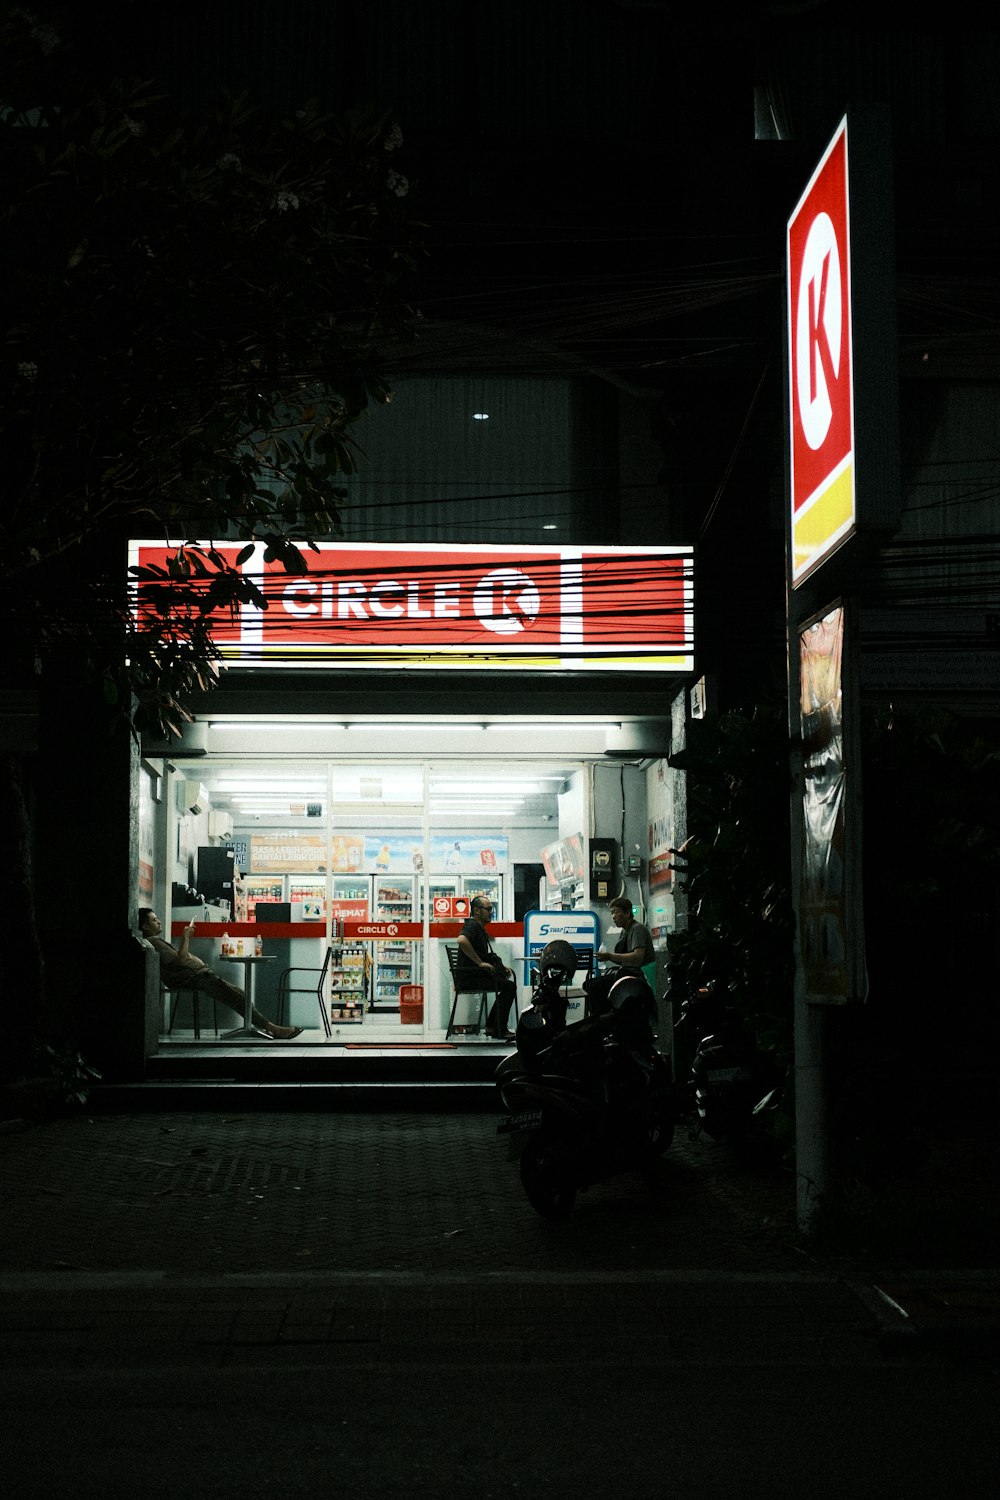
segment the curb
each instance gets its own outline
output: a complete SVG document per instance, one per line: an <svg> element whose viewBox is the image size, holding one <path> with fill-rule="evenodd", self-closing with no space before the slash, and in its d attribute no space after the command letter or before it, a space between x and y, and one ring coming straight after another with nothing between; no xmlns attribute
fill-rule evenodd
<svg viewBox="0 0 1000 1500"><path fill-rule="evenodd" d="M884 1347L892 1347L899 1353L947 1353L974 1358L1000 1358L1000 1271L972 1269L960 1272L912 1272L900 1279L887 1279L882 1283L846 1283L874 1318Z"/></svg>
<svg viewBox="0 0 1000 1500"><path fill-rule="evenodd" d="M299 1110L317 1112L351 1111L456 1112L499 1113L495 1085L472 1081L437 1082L396 1080L381 1082L304 1081L293 1083L261 1081L247 1082L225 1079L154 1081L132 1084L93 1086L88 1097L87 1109L96 1113L110 1113L182 1110Z"/></svg>

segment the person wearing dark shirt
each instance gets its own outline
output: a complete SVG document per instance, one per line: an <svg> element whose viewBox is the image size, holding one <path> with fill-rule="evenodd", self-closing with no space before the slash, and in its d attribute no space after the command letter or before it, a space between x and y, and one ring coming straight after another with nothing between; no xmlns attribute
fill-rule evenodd
<svg viewBox="0 0 1000 1500"><path fill-rule="evenodd" d="M456 987L459 992L495 991L496 997L486 1019L486 1034L498 1040L513 1040L513 1034L508 1029L509 1012L516 994L516 982L512 972L494 951L486 930L493 913L492 903L486 897L478 896L473 899L470 916L463 925L458 940L458 957L456 967Z"/></svg>
<svg viewBox="0 0 1000 1500"><path fill-rule="evenodd" d="M584 987L588 997L588 1010L591 1014L601 1009L614 983L625 975L636 975L645 980L643 968L654 961L655 955L649 930L645 925L636 921L631 901L625 896L614 898L610 906L612 924L620 930L620 936L612 952L601 948L596 955L598 962L611 964L610 968L585 982Z"/></svg>
<svg viewBox="0 0 1000 1500"><path fill-rule="evenodd" d="M163 927L156 913L148 908L141 908L138 915L140 932L159 954L161 979L167 989L187 987L194 988L234 1010L242 1020L246 1001L244 991L213 971L199 958L189 952L190 939L195 928L192 920L184 930L178 948L174 948L162 935ZM290 1040L302 1034L302 1027L280 1026L270 1021L254 1007L252 1024L276 1040Z"/></svg>

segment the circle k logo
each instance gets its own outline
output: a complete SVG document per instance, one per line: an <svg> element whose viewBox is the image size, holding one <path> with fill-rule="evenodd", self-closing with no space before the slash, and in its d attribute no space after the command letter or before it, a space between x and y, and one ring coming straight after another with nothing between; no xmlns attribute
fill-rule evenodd
<svg viewBox="0 0 1000 1500"><path fill-rule="evenodd" d="M842 297L841 256L836 232L829 214L822 212L817 214L809 230L803 254L796 315L796 344L795 377L798 406L804 438L813 451L821 447L829 431L834 409L833 394L840 372L844 311Z"/></svg>
<svg viewBox="0 0 1000 1500"><path fill-rule="evenodd" d="M485 628L496 634L507 635L516 634L533 624L539 613L540 601L538 590L531 578L520 570L500 568L489 572L479 582L474 591L473 606L477 617Z"/></svg>

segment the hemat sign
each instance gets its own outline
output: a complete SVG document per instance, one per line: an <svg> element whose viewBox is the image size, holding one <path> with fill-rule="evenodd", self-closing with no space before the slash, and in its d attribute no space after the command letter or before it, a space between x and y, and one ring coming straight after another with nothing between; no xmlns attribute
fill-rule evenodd
<svg viewBox="0 0 1000 1500"><path fill-rule="evenodd" d="M225 660L251 666L459 669L485 665L529 671L690 672L693 668L693 549L689 547L633 548L423 546L320 543L317 551L303 550L307 573L289 576L277 562L265 563L262 545L241 566L260 588L268 608L245 607L232 616L222 612L211 633ZM180 549L214 551L234 563L247 544L135 542L130 543L130 568L162 567ZM138 588L132 575L136 617L154 613L157 583L144 578ZM209 587L193 577L191 587Z"/></svg>
<svg viewBox="0 0 1000 1500"><path fill-rule="evenodd" d="M854 532L856 521L854 371L848 121L843 118L786 227L789 378L791 545L791 586L797 587Z"/></svg>

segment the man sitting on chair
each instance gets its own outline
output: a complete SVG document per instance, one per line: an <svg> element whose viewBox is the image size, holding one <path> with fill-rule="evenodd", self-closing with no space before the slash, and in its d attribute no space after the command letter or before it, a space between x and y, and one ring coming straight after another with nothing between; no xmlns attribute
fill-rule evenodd
<svg viewBox="0 0 1000 1500"><path fill-rule="evenodd" d="M495 992L496 997L486 1019L486 1035L499 1040L514 1040L513 1034L508 1029L508 1015L516 994L516 983L513 973L493 950L486 928L492 916L493 906L487 898L477 895L472 901L470 917L465 921L458 939L458 953L456 965L456 987L458 992L477 992L485 990Z"/></svg>
<svg viewBox="0 0 1000 1500"><path fill-rule="evenodd" d="M140 908L138 914L139 931L159 954L161 979L168 989L188 987L199 991L230 1008L243 1018L245 999L244 991L213 971L199 958L188 951L195 924L192 920L185 928L178 948L174 948L162 935L163 926L155 912L148 908ZM270 1021L254 1007L252 1024L276 1040L291 1040L301 1034L302 1027L280 1026Z"/></svg>
<svg viewBox="0 0 1000 1500"><path fill-rule="evenodd" d="M601 1011L607 1001L612 986L625 975L634 975L648 985L649 981L643 971L656 960L649 928L636 920L631 901L624 895L611 900L610 911L613 925L618 928L621 934L612 953L602 948L596 954L597 961L612 965L601 974L585 981L584 986L588 999L588 1012L592 1014Z"/></svg>

